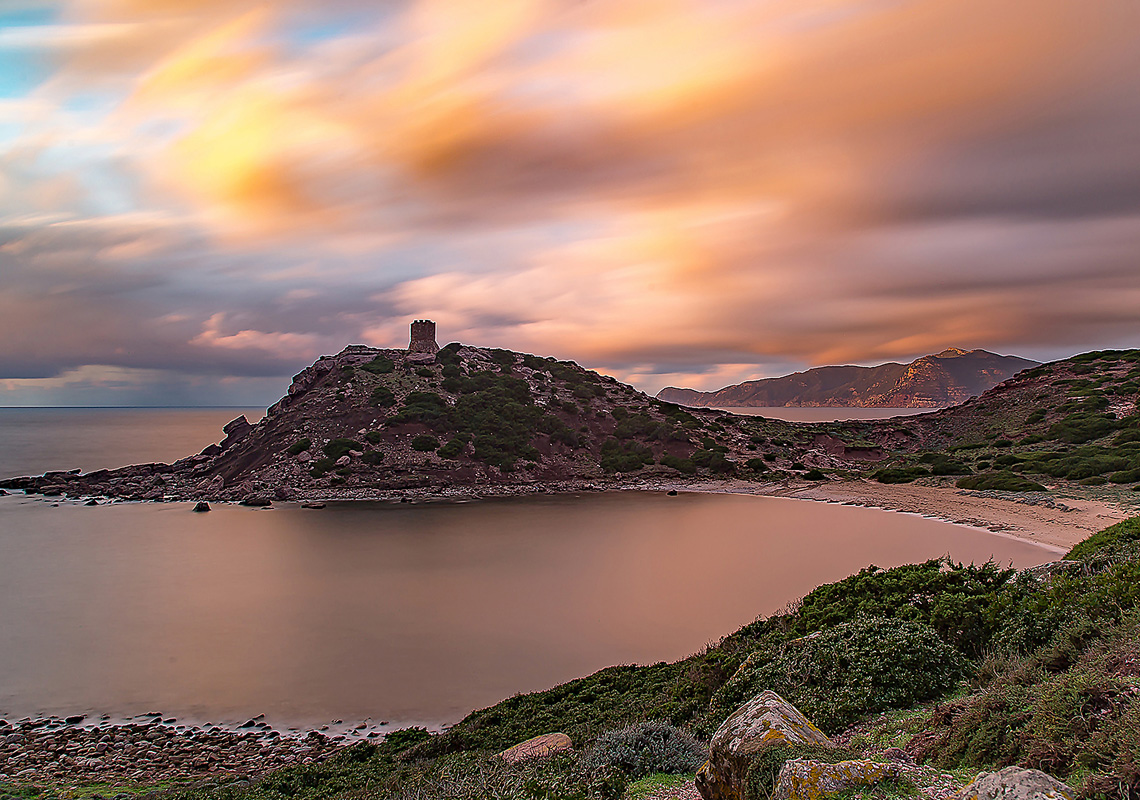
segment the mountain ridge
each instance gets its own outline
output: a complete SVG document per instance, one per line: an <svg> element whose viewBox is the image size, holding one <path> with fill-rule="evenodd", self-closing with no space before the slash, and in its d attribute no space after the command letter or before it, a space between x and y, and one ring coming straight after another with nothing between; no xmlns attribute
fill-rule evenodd
<svg viewBox="0 0 1140 800"><path fill-rule="evenodd" d="M851 365L818 367L784 376L747 381L710 392L667 386L655 396L660 400L696 407L860 407L937 408L955 404L982 393L1023 370L1036 366L1039 362L1014 356L1003 356L979 349L968 351L949 347L940 353L924 356L906 364L891 362L871 367Z"/></svg>

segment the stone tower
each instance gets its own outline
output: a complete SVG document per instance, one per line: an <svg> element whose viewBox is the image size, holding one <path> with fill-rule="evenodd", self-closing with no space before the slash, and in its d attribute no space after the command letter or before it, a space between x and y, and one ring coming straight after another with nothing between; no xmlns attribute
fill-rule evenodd
<svg viewBox="0 0 1140 800"><path fill-rule="evenodd" d="M428 320L416 320L411 323L410 341L408 348L408 353L423 353L435 355L440 349L435 339L435 333L436 327L434 321Z"/></svg>

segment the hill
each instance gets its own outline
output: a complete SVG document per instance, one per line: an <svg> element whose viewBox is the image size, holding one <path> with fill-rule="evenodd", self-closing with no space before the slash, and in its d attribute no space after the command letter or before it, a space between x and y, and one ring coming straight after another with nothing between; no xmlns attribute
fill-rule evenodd
<svg viewBox="0 0 1140 800"><path fill-rule="evenodd" d="M968 351L949 349L935 355L924 356L908 364L888 363L873 367L849 366L832 366L820 367L782 377L748 381L708 393L667 386L657 394L658 399L690 406L711 407L939 407L955 404L982 393L1015 374L1039 363L1014 356L1001 356L982 350Z"/></svg>
<svg viewBox="0 0 1140 800"><path fill-rule="evenodd" d="M568 361L454 343L432 354L351 345L335 356L323 357L295 377L287 393L255 426L240 418L225 426L225 440L171 464L145 464L88 473L60 472L0 481L0 488L74 497L115 497L140 500L241 500L402 499L579 490L584 488L677 486L727 478L766 484L872 476L883 482L959 483L962 488L1027 490L1053 486L1121 486L1140 483L1140 350L1091 353L1029 369L959 406L905 418L802 424L681 406L650 397L629 386Z"/></svg>

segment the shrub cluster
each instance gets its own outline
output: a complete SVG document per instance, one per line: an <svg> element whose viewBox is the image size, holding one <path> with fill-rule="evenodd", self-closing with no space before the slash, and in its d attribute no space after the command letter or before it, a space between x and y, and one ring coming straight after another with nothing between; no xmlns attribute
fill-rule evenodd
<svg viewBox="0 0 1140 800"><path fill-rule="evenodd" d="M612 730L600 735L584 759L588 769L593 772L609 768L620 770L631 781L654 773L681 774L695 771L707 758L707 750L690 735L666 722L649 720Z"/></svg>

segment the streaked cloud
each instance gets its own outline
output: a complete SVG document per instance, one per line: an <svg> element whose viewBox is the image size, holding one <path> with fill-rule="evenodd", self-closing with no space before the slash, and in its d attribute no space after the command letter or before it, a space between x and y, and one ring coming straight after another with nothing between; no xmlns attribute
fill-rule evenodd
<svg viewBox="0 0 1140 800"><path fill-rule="evenodd" d="M41 86L0 102L0 307L0 376L41 380L87 367L172 370L180 375L285 376L318 354L354 340L401 345L408 317L436 317L442 337L559 355L627 377L648 390L683 382L702 388L821 363L900 360L950 347L979 347L1043 358L1095 347L1139 344L1140 250L1140 57L1133 41L1140 9L1132 0L1101 0L1095 11L1064 0L1042 0L1028 17L1020 7L973 0L631 0L621 3L515 0L474 7L442 1L68 0L42 19L0 30L0 51L33 51L53 66Z"/></svg>

